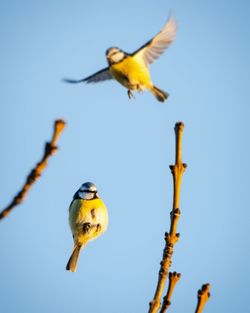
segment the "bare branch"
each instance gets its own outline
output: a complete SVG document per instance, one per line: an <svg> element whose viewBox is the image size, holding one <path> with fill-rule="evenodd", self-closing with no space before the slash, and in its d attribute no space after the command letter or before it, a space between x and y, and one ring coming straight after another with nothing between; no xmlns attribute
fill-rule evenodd
<svg viewBox="0 0 250 313"><path fill-rule="evenodd" d="M182 163L182 138L184 126L183 122L179 122L175 124L176 144L176 150L175 165L171 165L170 169L173 176L174 191L173 200L173 208L171 212L171 220L170 229L169 233L165 232L165 239L166 243L163 252L163 257L161 262L160 267L157 285L153 300L150 303L149 313L156 313L159 309L161 305L161 299L170 266L171 266L171 260L175 243L179 240L179 235L176 231L180 213L179 205L180 201L180 191L182 176L187 166L186 164Z"/></svg>
<svg viewBox="0 0 250 313"><path fill-rule="evenodd" d="M13 199L11 203L0 213L0 220L1 220L9 215L9 214L13 209L13 208L23 202L24 199L30 188L41 175L43 170L46 168L49 157L53 155L57 150L57 146L56 145L58 138L60 134L64 128L66 123L62 120L56 120L54 124L54 130L53 135L51 141L46 143L45 146L44 154L41 161L37 164L35 168L31 170L30 174L29 174L23 187L22 188Z"/></svg>
<svg viewBox="0 0 250 313"><path fill-rule="evenodd" d="M201 313L204 307L210 296L210 284L204 284L200 290L198 292L198 301L197 306L195 312L196 313Z"/></svg>
<svg viewBox="0 0 250 313"><path fill-rule="evenodd" d="M165 313L171 304L171 300L172 294L174 290L176 283L179 281L181 274L176 272L169 272L169 283L167 293L165 297L163 299L163 303L161 308L160 313Z"/></svg>

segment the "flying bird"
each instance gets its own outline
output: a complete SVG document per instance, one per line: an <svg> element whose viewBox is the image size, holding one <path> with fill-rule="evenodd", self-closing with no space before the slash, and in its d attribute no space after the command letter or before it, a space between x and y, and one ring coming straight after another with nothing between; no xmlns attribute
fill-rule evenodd
<svg viewBox="0 0 250 313"><path fill-rule="evenodd" d="M79 83L83 82L88 83L95 83L107 80L115 79L117 81L127 89L128 96L129 98L134 97L133 91L138 91L140 94L145 89L152 93L158 101L163 102L168 98L168 93L160 89L154 85L150 78L149 65L153 63L170 45L173 41L175 37L177 28L177 24L174 18L170 17L160 32L133 53L127 53L116 47L109 48L106 52L106 57L108 64L108 66L89 76L80 80L64 79L65 82L72 83Z"/></svg>
<svg viewBox="0 0 250 313"><path fill-rule="evenodd" d="M108 223L108 214L107 209L104 203L100 198L96 187L93 183L89 182L85 182L79 189L75 194L71 203L69 207L69 222L71 230L73 235L74 245L72 254L66 266L66 270L70 270L71 272L75 272L80 251L88 242L98 237L107 229Z"/></svg>

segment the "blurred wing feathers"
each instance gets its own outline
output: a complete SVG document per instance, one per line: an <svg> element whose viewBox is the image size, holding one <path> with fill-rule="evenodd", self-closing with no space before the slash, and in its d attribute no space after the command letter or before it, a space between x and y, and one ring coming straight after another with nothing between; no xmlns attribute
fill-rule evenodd
<svg viewBox="0 0 250 313"><path fill-rule="evenodd" d="M166 48L168 48L173 41L175 37L176 34L177 26L176 20L172 17L171 16L161 31L153 38L133 53L132 55L143 59L146 65L148 65L152 63L164 52Z"/></svg>
<svg viewBox="0 0 250 313"><path fill-rule="evenodd" d="M78 80L68 79L63 79L64 82L71 83L79 83L83 82L90 83L95 83L107 80L109 80L113 78L110 73L109 70L109 68L107 67L83 79Z"/></svg>

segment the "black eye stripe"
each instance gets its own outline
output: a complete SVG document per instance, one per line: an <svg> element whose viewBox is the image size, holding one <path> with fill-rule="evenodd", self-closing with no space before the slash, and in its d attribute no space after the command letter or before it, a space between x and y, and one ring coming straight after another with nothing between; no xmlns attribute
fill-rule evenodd
<svg viewBox="0 0 250 313"><path fill-rule="evenodd" d="M121 51L115 51L108 56L112 56L120 52Z"/></svg>

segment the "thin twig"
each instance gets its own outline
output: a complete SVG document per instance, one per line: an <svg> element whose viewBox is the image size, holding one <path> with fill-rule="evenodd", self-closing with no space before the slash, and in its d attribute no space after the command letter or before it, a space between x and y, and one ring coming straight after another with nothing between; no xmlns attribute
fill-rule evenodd
<svg viewBox="0 0 250 313"><path fill-rule="evenodd" d="M163 298L163 302L162 306L160 310L160 313L165 313L171 304L171 300L172 294L174 290L176 283L179 281L181 274L176 272L169 272L169 283L167 293L165 297Z"/></svg>
<svg viewBox="0 0 250 313"><path fill-rule="evenodd" d="M210 296L210 284L204 284L200 290L198 292L198 301L197 306L195 312L196 313L201 313L204 307Z"/></svg>
<svg viewBox="0 0 250 313"><path fill-rule="evenodd" d="M171 165L170 168L173 178L174 189L173 202L173 208L171 212L171 220L170 229L169 233L165 232L165 239L166 243L163 252L163 257L160 266L157 285L153 300L150 303L149 313L156 313L159 309L161 305L161 299L170 266L171 266L171 260L175 243L179 240L179 235L176 231L180 213L179 205L180 201L180 191L182 176L187 166L186 164L182 163L182 138L184 126L183 122L179 122L175 124L176 144L176 150L175 165Z"/></svg>
<svg viewBox="0 0 250 313"><path fill-rule="evenodd" d="M41 175L42 171L46 168L48 159L51 156L57 151L57 147L56 145L58 138L60 134L64 128L66 123L62 120L56 120L54 123L54 132L51 141L46 143L45 145L45 149L44 154L41 161L37 164L35 168L31 170L30 174L27 176L26 181L23 187L22 188L13 199L9 205L0 213L0 220L8 216L15 206L19 205L24 199L27 193L31 187L35 182Z"/></svg>

